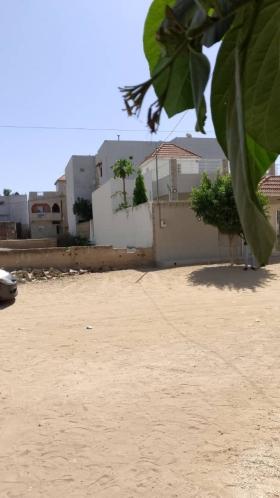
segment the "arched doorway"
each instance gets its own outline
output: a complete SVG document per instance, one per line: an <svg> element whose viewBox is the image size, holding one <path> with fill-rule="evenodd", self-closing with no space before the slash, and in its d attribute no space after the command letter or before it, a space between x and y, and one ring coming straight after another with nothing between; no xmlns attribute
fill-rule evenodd
<svg viewBox="0 0 280 498"><path fill-rule="evenodd" d="M56 203L54 204L53 204L52 208L52 212L55 213L60 213L60 208L58 204Z"/></svg>

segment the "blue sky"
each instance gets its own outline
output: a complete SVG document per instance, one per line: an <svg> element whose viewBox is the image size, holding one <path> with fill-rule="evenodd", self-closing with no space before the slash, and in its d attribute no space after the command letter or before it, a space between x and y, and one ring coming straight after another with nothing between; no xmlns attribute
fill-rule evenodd
<svg viewBox="0 0 280 498"><path fill-rule="evenodd" d="M151 0L108 0L101 2L90 0L10 0L1 4L0 31L0 63L1 67L0 88L0 193L4 187L21 192L37 191L52 189L54 181L63 173L68 160L72 154L95 154L104 139L116 139L119 132L121 139L137 139L154 140L167 138L168 132L178 125L176 132L168 138L193 132L195 121L193 113L189 112L179 125L180 115L170 120L164 115L161 125L161 133L152 138L145 125L145 112L139 119L128 118L122 110L123 106L118 86L139 83L148 77L148 69L142 47L142 36L144 21ZM113 131L74 131L4 128L5 125L24 126L86 127L100 129L113 129ZM208 136L213 136L213 126L210 118L207 123ZM212 61L215 57L215 49L209 54Z"/></svg>

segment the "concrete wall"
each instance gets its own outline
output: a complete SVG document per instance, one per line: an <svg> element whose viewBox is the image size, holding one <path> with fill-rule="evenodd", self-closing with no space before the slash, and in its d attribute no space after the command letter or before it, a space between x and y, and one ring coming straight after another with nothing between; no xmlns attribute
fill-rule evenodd
<svg viewBox="0 0 280 498"><path fill-rule="evenodd" d="M58 236L57 229L57 225L52 223L52 221L49 221L43 220L41 221L31 222L31 238L34 239L38 239L55 238Z"/></svg>
<svg viewBox="0 0 280 498"><path fill-rule="evenodd" d="M123 269L149 266L153 265L153 253L152 249L140 249L136 250L114 249L111 247L99 247L88 246L84 247L54 248L15 250L0 250L0 267L10 270L25 268L54 268L67 269L71 268L75 269L80 268L89 269L96 271L115 269Z"/></svg>
<svg viewBox="0 0 280 498"><path fill-rule="evenodd" d="M161 142L142 141L108 141L104 141L97 154L96 159L96 163L102 163L102 176L99 180L101 185L105 184L113 176L111 166L119 159L128 159L131 157L132 162L136 166L143 162L145 158L153 152L157 146L159 146Z"/></svg>
<svg viewBox="0 0 280 498"><path fill-rule="evenodd" d="M107 183L95 191L92 198L93 209L94 243L98 245L104 245L109 244L115 247L142 247L147 248L153 246L153 234L152 205L147 203L131 208L115 212L122 198L115 194L122 188L122 183L118 180L109 180ZM134 180L128 180L126 183L126 189L130 198L134 188Z"/></svg>
<svg viewBox="0 0 280 498"><path fill-rule="evenodd" d="M52 239L28 239L6 240L1 240L0 243L0 248L19 249L32 249L37 248L56 247L57 243L56 237Z"/></svg>
<svg viewBox="0 0 280 498"><path fill-rule="evenodd" d="M225 260L229 260L229 250L228 239L220 236L215 228L204 224L198 221L189 206L188 202L162 202L158 205L154 203L154 250L156 262L160 264L180 264L205 263ZM235 249L235 256L240 255L241 248L241 244L237 238L234 243Z"/></svg>
<svg viewBox="0 0 280 498"><path fill-rule="evenodd" d="M17 234L16 223L14 222L0 221L0 240L13 239L17 239Z"/></svg>
<svg viewBox="0 0 280 498"><path fill-rule="evenodd" d="M223 172L223 160L189 159L184 158L176 160L177 164L177 178L175 178L176 185L172 185L172 180L170 172L170 163L171 159L159 157L157 161L153 158L142 165L141 168L143 173L148 196L149 200L156 200L158 194L161 199L177 200L183 198L188 198L186 194L190 194L193 188L200 185L203 172L207 172L210 178L215 178L218 172ZM173 187L175 187L177 191L174 198L171 192ZM152 179L152 183L150 182L150 178Z"/></svg>
<svg viewBox="0 0 280 498"><path fill-rule="evenodd" d="M67 209L69 232L73 235L77 235L77 222L76 217L73 212L73 206L78 197L90 200L95 187L95 156L72 156L69 161L65 169L66 183L66 191Z"/></svg>
<svg viewBox="0 0 280 498"><path fill-rule="evenodd" d="M23 228L25 229L29 227L28 203L27 199L27 195L15 195L13 194L9 196L0 196L0 221L12 221L17 223L21 223Z"/></svg>
<svg viewBox="0 0 280 498"><path fill-rule="evenodd" d="M57 192L62 194L66 196L66 180L57 180L56 184L55 182L56 190Z"/></svg>

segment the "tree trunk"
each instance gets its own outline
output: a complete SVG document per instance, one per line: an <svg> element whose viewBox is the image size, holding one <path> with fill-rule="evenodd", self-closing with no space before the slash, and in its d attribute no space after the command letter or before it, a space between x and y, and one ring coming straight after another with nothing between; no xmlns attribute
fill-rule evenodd
<svg viewBox="0 0 280 498"><path fill-rule="evenodd" d="M125 178L122 178L123 184L123 194L124 204L127 205L127 198L125 184Z"/></svg>

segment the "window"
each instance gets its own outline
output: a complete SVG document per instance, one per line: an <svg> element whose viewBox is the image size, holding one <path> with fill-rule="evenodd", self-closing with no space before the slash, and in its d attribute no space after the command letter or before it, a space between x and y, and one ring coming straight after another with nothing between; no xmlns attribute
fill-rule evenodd
<svg viewBox="0 0 280 498"><path fill-rule="evenodd" d="M98 175L101 179L103 175L102 162L100 162L96 164L97 172Z"/></svg>
<svg viewBox="0 0 280 498"><path fill-rule="evenodd" d="M58 204L56 202L52 207L52 213L60 213L60 208Z"/></svg>

